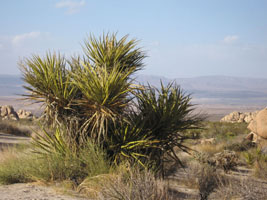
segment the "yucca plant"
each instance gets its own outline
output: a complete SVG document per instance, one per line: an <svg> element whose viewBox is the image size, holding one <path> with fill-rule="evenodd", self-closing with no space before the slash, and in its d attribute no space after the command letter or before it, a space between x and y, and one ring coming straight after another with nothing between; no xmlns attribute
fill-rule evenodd
<svg viewBox="0 0 267 200"><path fill-rule="evenodd" d="M160 141L152 138L149 132L144 132L144 123L141 121L125 121L110 130L109 131L108 137L104 144L108 154L112 159L116 165L122 162L127 161L130 163L137 163L146 168L151 164L155 164L150 162L149 157L150 151L153 149L159 149L159 145Z"/></svg>
<svg viewBox="0 0 267 200"><path fill-rule="evenodd" d="M127 73L122 73L122 69L120 68L120 64L116 64L109 72L106 67L100 66L102 67L93 66L88 63L81 67L76 69L75 73L72 73L73 80L73 84L80 90L82 94L82 98L76 100L77 105L83 108L80 113L81 117L84 119L83 126L84 130L87 130L90 138L93 138L99 142L97 143L102 143L99 141L104 141L107 134L108 128L111 126L116 126L117 122L123 120L123 115L125 108L127 108L128 104L132 99L130 96L130 94L134 89L131 82L130 75L135 71L130 69Z"/></svg>
<svg viewBox="0 0 267 200"><path fill-rule="evenodd" d="M33 55L32 58L26 59L19 63L21 71L22 71L23 79L28 85L22 86L30 93L25 95L26 99L39 103L43 103L45 107L45 113L48 120L53 123L57 121L58 117L61 118L69 114L72 107L72 102L75 98L78 92L77 88L73 86L69 72L67 68L66 59L60 55L52 54L49 51L44 58L37 55Z"/></svg>
<svg viewBox="0 0 267 200"><path fill-rule="evenodd" d="M175 147L187 152L190 149L184 145L184 140L189 138L185 133L185 130L198 128L201 126L200 122L204 119L199 115L193 114L194 106L190 101L191 99L190 95L186 95L176 83L171 83L165 86L161 83L161 89L155 88L149 85L142 90L138 90L136 94L136 111L131 113L133 121L142 121L142 132L152 141L158 141L157 146L159 148L150 148L149 153L149 159L155 162L155 165L163 169L164 159L166 155L181 164L181 163L175 152Z"/></svg>
<svg viewBox="0 0 267 200"><path fill-rule="evenodd" d="M165 86L162 84L160 89L154 88L151 86L143 87L135 91L135 108L125 113L125 121L121 123L118 123L116 127L109 129L108 135L104 143L108 153L113 159L116 164L126 160L132 163L138 163L142 166L148 168L152 167L162 173L164 170L164 164L167 157L172 160L182 164L176 154L175 148L179 148L184 151L189 151L188 147L184 145L184 140L189 139L188 134L186 134L185 130L199 128L202 117L192 114L193 108L193 104L190 103L190 95L186 95L175 82Z"/></svg>
<svg viewBox="0 0 267 200"><path fill-rule="evenodd" d="M161 171L164 167L164 159L166 155L179 162L174 150L177 147L185 151L189 150L183 143L187 137L184 133L185 130L198 128L202 118L192 114L194 108L190 101L191 97L183 92L174 82L166 86L162 84L160 89L151 86L133 85L134 73L144 67L142 61L145 55L137 46L137 40L128 40L126 36L117 41L116 34L104 34L98 39L92 35L85 42L83 57L72 58L67 61L64 57L48 54L44 59L37 56L25 60L21 65L24 80L28 85L24 87L31 93L26 98L39 102L43 102L50 120L61 127L65 126L67 131L55 132L53 136L46 133L44 137L39 137L39 146L49 152L49 148L53 149L58 146L57 150L61 152L61 148L67 148L76 153L89 140L101 147L107 152L110 160L117 164L126 161L132 163L138 163L145 167L157 166ZM61 145L60 141L65 141L65 146Z"/></svg>
<svg viewBox="0 0 267 200"><path fill-rule="evenodd" d="M105 34L103 33L102 37L97 38L91 34L88 38L88 40L85 40L83 49L84 49L85 56L88 60L93 66L102 67L106 68L109 71L111 71L113 67L119 65L119 69L121 72L128 71L137 71L143 68L143 60L145 56L144 52L139 48L136 48L138 41L134 39L128 41L128 35L124 36L119 41L116 34Z"/></svg>

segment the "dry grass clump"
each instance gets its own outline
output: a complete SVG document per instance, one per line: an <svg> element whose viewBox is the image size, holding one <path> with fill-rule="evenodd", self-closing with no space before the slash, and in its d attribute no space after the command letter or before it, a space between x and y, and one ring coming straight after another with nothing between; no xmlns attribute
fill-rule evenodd
<svg viewBox="0 0 267 200"><path fill-rule="evenodd" d="M267 180L267 162L263 160L261 160L257 161L254 165L254 173L256 177L262 179Z"/></svg>
<svg viewBox="0 0 267 200"><path fill-rule="evenodd" d="M205 166L201 168L198 179L198 183L199 195L201 200L207 200L209 196L218 186L219 182L219 177L217 172L216 174L216 170L215 168L208 165Z"/></svg>
<svg viewBox="0 0 267 200"><path fill-rule="evenodd" d="M184 170L179 170L177 178L179 182L179 185L183 185L195 191L195 195L200 197L199 198L202 200L208 199L209 195L221 184L221 176L217 169L207 164L202 164L196 161L191 161Z"/></svg>
<svg viewBox="0 0 267 200"><path fill-rule="evenodd" d="M0 184L7 184L18 183L31 182L33 181L30 177L28 173L28 168L30 163L33 163L33 160L30 160L28 156L25 152L25 147L27 148L26 146L22 145L18 145L13 147L3 149L0 153L1 153L0 158Z"/></svg>
<svg viewBox="0 0 267 200"><path fill-rule="evenodd" d="M80 185L78 189L83 192L87 194L90 198L98 199L123 200L168 200L175 199L173 194L170 193L168 189L168 185L162 180L155 178L154 174L148 171L133 167L128 167L122 166L113 174L106 174L88 178L82 183Z"/></svg>
<svg viewBox="0 0 267 200"><path fill-rule="evenodd" d="M194 149L199 152L205 153L211 156L219 152L223 151L225 147L225 143L223 141L222 143L216 144L203 144L197 145Z"/></svg>
<svg viewBox="0 0 267 200"><path fill-rule="evenodd" d="M88 144L88 146L84 147L80 152L78 157L71 154L65 154L65 155L55 152L45 155L39 155L31 152L29 148L25 149L23 151L19 149L15 150L7 150L4 152L2 152L0 166L0 184L8 184L26 182L40 181L45 182L64 181L68 180L72 182L76 186L82 182L86 177L94 176L100 174L108 173L112 168L107 160L103 151L92 144Z"/></svg>
<svg viewBox="0 0 267 200"><path fill-rule="evenodd" d="M247 200L262 199L262 200L267 198L267 187L266 182L258 179L254 179L254 178L250 176L246 177L238 177L231 174L226 174L222 171L208 165L201 165L193 161L186 170L187 174L182 181L182 183L186 184L187 188L191 188L198 189L199 197L201 200L210 199L214 200L223 199L221 200L230 199L243 199Z"/></svg>
<svg viewBox="0 0 267 200"><path fill-rule="evenodd" d="M266 183L254 180L250 177L241 179L238 179L234 177L226 176L228 177L224 177L224 183L223 181L212 195L210 195L210 199L233 199L252 200L265 200L267 197L267 190Z"/></svg>
<svg viewBox="0 0 267 200"><path fill-rule="evenodd" d="M22 127L22 124L20 124L24 122L5 121L0 120L0 132L14 135L23 136L29 136L31 135L31 131L27 128Z"/></svg>

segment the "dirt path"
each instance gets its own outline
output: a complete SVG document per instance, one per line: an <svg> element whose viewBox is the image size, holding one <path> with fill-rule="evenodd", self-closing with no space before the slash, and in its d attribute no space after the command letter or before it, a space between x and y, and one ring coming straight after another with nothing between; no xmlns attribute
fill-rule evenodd
<svg viewBox="0 0 267 200"><path fill-rule="evenodd" d="M30 138L25 136L18 136L4 133L0 133L0 144L6 145L11 144L26 143L30 141Z"/></svg>
<svg viewBox="0 0 267 200"><path fill-rule="evenodd" d="M82 198L75 196L71 196L63 195L58 193L52 188L37 185L31 184L14 184L10 185L0 186L0 200L83 200L86 198Z"/></svg>

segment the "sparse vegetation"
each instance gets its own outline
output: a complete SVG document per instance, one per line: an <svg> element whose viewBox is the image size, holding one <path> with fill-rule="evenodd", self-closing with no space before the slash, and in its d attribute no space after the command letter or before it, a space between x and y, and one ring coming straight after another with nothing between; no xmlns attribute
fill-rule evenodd
<svg viewBox="0 0 267 200"><path fill-rule="evenodd" d="M69 180L77 186L80 183L87 177L95 176L101 174L108 173L112 168L110 164L105 157L106 155L101 149L90 143L88 143L85 147L80 149L79 157L75 156L74 158L74 154L68 153L64 155L54 152L44 155L37 155L31 151L29 154L29 147L22 151L21 148L17 149L11 149L1 153L2 158L0 161L0 183L5 184L38 181L45 181L49 182L54 181L60 181Z"/></svg>
<svg viewBox="0 0 267 200"><path fill-rule="evenodd" d="M267 159L261 148L252 142L243 139L248 132L246 123L203 122L203 117L193 114L194 106L191 102L191 97L185 93L175 82L156 88L150 85L139 85L134 82L134 73L143 68L143 60L145 53L135 46L139 43L135 40L128 40L127 35L118 41L115 34L104 34L99 39L91 35L84 45L84 56L67 59L63 56L49 53L43 58L37 55L22 61L20 65L26 84L25 88L30 92L25 97L36 102L42 102L45 109L42 118L39 130L34 133L33 142L25 149L4 151L0 160L0 183L5 184L34 181L67 183L74 189L92 199L127 199L132 200L153 199L176 199L181 197L173 195L169 187L168 181L176 170L184 170L186 179L180 179L187 187L197 191L198 197L203 200L212 199L215 194L225 199L237 197L246 198L256 194L257 190L246 191L245 189L256 183L252 179L246 183L230 176L239 165L248 166L253 169L254 175L259 178L267 177L266 167ZM10 132L19 132L10 124L4 124L0 123L0 129ZM181 152L188 152L192 155L186 155L184 159L180 159ZM244 187L237 190L232 190L236 187ZM267 195L261 190L261 196ZM178 169L179 165L185 168Z"/></svg>
<svg viewBox="0 0 267 200"><path fill-rule="evenodd" d="M20 127L26 123L27 124L29 123L24 121L23 120L19 122L13 121L6 121L8 120L2 121L0 118L0 132L10 134L21 136L30 136L31 134L31 130L28 128L22 128Z"/></svg>
<svg viewBox="0 0 267 200"><path fill-rule="evenodd" d="M156 179L153 173L146 170L141 170L135 167L127 167L127 165L124 165L119 168L120 171L115 174L110 175L105 175L89 178L86 179L79 187L80 190L87 193L91 198L110 199L125 200L125 199L129 200L133 199L138 200L167 200L175 199L172 193L168 191L168 185L162 180Z"/></svg>
<svg viewBox="0 0 267 200"><path fill-rule="evenodd" d="M92 182L97 181L97 187L101 187L101 181L105 180L105 186L99 194L106 198L123 199L171 199L167 186L158 177L164 174L166 159L181 163L175 152L177 148L183 151L190 150L183 142L190 138L185 131L201 127L202 117L193 114L194 107L191 103L191 97L185 93L176 83L171 83L166 86L162 84L160 89L149 85L139 85L134 83L134 73L143 68L143 59L145 55L137 46L137 40L128 40L127 35L118 41L115 34L104 34L99 39L91 35L84 43L84 56L67 59L63 56L49 53L43 58L35 55L22 61L20 65L24 80L27 85L23 86L30 92L24 98L43 104L44 110L41 122L40 129L36 133L29 151L34 153L20 154L1 161L0 168L0 179L2 183L28 182L37 180L46 182L61 181L71 181L73 186L84 191L92 190ZM130 166L123 172L117 171L125 165ZM117 183L118 187L109 181L109 177Z"/></svg>
<svg viewBox="0 0 267 200"><path fill-rule="evenodd" d="M216 172L216 168L214 168L208 165L207 165L203 167L202 167L199 178L198 179L198 186L200 198L202 200L207 200L209 195L218 187L218 176Z"/></svg>

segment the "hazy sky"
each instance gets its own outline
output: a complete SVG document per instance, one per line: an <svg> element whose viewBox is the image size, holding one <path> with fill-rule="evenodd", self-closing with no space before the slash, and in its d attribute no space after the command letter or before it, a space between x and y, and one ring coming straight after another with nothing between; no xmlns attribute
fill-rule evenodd
<svg viewBox="0 0 267 200"><path fill-rule="evenodd" d="M129 33L130 38L136 38L141 40L140 44L146 51L149 57L145 59L146 69L141 73L164 76L171 78L180 77L190 77L208 75L222 75L256 77L267 78L267 0L132 0L0 0L0 74L20 74L17 64L18 60L33 54L44 54L47 50L63 52L66 56L81 53L81 45L88 34L92 33L97 36L104 32L118 32L119 37Z"/></svg>

